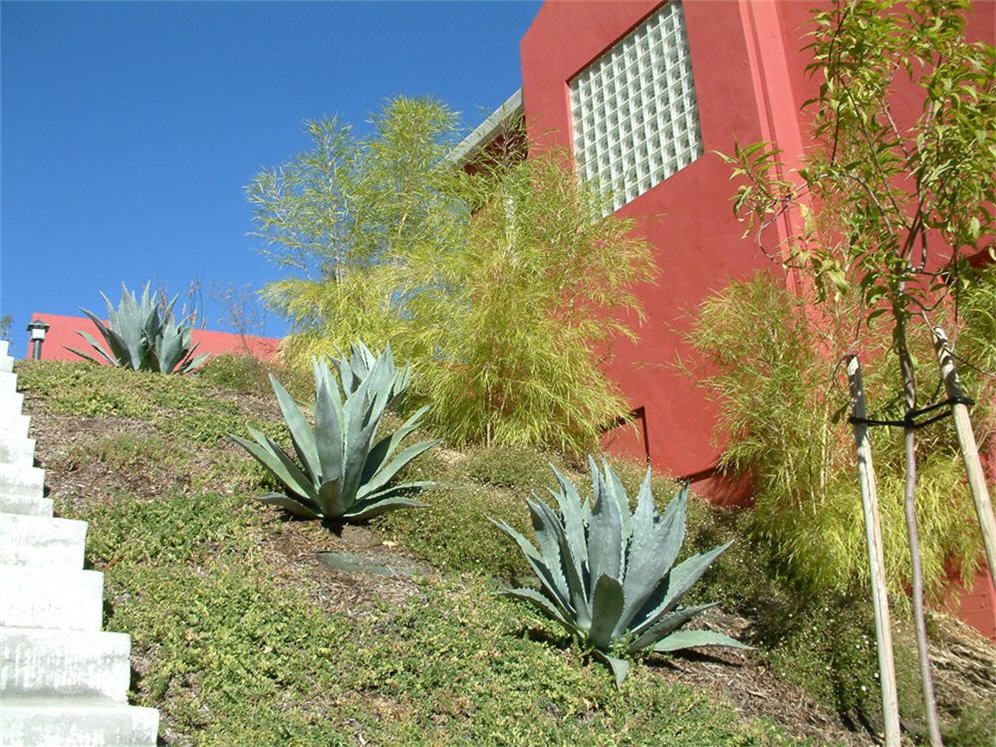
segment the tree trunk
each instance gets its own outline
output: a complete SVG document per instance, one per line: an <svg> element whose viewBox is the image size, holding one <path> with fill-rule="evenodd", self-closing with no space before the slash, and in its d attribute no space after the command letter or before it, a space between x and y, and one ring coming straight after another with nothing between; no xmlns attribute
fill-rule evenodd
<svg viewBox="0 0 996 747"><path fill-rule="evenodd" d="M905 481L904 500L904 511L910 551L912 583L912 600L918 659L922 683L923 698L928 732L932 747L940 747L942 743L931 671L925 618L922 562L915 506L915 494L917 471L915 448L915 429L907 426L904 430ZM906 417L910 417L917 405L917 396L913 365L908 346L905 315L900 311L897 315L895 330L895 343L900 362Z"/></svg>

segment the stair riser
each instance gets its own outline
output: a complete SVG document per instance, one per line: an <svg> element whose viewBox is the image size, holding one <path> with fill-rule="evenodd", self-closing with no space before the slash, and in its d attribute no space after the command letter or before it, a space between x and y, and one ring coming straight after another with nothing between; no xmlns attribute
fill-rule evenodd
<svg viewBox="0 0 996 747"><path fill-rule="evenodd" d="M0 688L5 698L66 696L107 698L117 702L125 703L130 679L130 637L126 634L55 631L42 631L25 628L0 628Z"/></svg>
<svg viewBox="0 0 996 747"><path fill-rule="evenodd" d="M30 422L30 417L26 415L20 414L21 415L7 416L0 419L0 439L27 439Z"/></svg>
<svg viewBox="0 0 996 747"><path fill-rule="evenodd" d="M14 439L10 438L6 439L0 438L0 465L8 465L18 467L29 468L33 466L34 454L36 444L34 439Z"/></svg>
<svg viewBox="0 0 996 747"><path fill-rule="evenodd" d="M53 517L53 502L51 499L43 498L10 497L0 496L0 513L42 517Z"/></svg>
<svg viewBox="0 0 996 747"><path fill-rule="evenodd" d="M3 465L0 469L0 496L43 498L44 489L44 470L38 468Z"/></svg>
<svg viewBox="0 0 996 747"><path fill-rule="evenodd" d="M0 394L10 391L16 391L17 374L9 372L0 372Z"/></svg>
<svg viewBox="0 0 996 747"><path fill-rule="evenodd" d="M103 574L95 571L57 571L24 567L0 568L0 589L5 590L0 602L0 627L26 627L46 629L73 630L98 632L101 628L103 605Z"/></svg>
<svg viewBox="0 0 996 747"><path fill-rule="evenodd" d="M8 356L0 357L0 372L12 372L13 358Z"/></svg>
<svg viewBox="0 0 996 747"><path fill-rule="evenodd" d="M86 522L31 516L23 516L0 513L0 537L5 538L0 544L0 566L32 566L81 570L83 563Z"/></svg>
<svg viewBox="0 0 996 747"><path fill-rule="evenodd" d="M124 747L152 746L156 744L159 718L157 710L137 707L76 704L40 703L14 703L0 703L0 721L5 726L0 732L0 747L24 747L28 745L35 747L103 747L107 746Z"/></svg>
<svg viewBox="0 0 996 747"><path fill-rule="evenodd" d="M44 490L43 483L39 482L22 482L0 474L0 495L21 498L32 498L39 499L44 497Z"/></svg>
<svg viewBox="0 0 996 747"><path fill-rule="evenodd" d="M24 394L20 393L12 393L9 391L4 391L0 390L0 418L9 415L15 415L22 414Z"/></svg>

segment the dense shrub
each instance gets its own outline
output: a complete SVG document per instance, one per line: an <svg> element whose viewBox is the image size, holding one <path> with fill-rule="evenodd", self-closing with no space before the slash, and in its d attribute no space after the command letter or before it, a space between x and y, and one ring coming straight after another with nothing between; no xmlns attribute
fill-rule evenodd
<svg viewBox="0 0 996 747"><path fill-rule="evenodd" d="M261 172L247 190L265 252L294 273L266 287L268 302L293 322L293 333L283 347L290 365L307 369L311 360L361 337L379 348L390 342L400 359L414 363L418 378L414 393L434 405L427 417L450 444L534 445L581 453L596 446L601 427L629 411L618 389L602 372L615 338L634 338L641 311L632 286L652 278L654 269L649 243L633 234L633 222L614 215L600 218L602 197L589 185L579 182L560 153L524 153L524 133L508 133L508 153L494 152L466 172L447 158L458 129L455 114L435 100L397 98L373 116L371 135L361 138L335 118L306 123L313 147L279 167Z"/></svg>
<svg viewBox="0 0 996 747"><path fill-rule="evenodd" d="M865 588L867 569L863 519L852 437L846 421L847 396L834 375L839 371L823 352L836 329L833 319L815 321L805 303L762 274L748 281L733 283L704 302L688 340L713 369L700 380L722 409L716 431L730 436L720 464L727 471L752 474L756 488L755 504L743 526L770 557L777 571L804 592ZM975 568L979 550L973 510L951 435L943 423L919 432L920 463L917 502L925 576L934 593L942 591L952 559L968 574ZM902 513L902 482L901 433L876 428L873 436L889 585L898 592L909 575L909 556ZM897 417L896 385L882 376L889 353L887 341L869 335L863 365L872 413ZM919 355L932 356L928 341L920 340ZM847 319L847 308L838 308L841 317Z"/></svg>

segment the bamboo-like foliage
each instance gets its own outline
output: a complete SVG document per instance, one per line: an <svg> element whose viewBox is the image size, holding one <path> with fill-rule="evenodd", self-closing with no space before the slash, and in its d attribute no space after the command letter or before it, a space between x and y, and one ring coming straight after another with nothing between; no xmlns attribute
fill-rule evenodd
<svg viewBox="0 0 996 747"><path fill-rule="evenodd" d="M615 341L635 338L634 328L643 317L631 286L651 278L653 262L647 243L631 234L632 223L612 216L598 220L600 196L573 178L560 152L485 165L465 182L466 200L474 209L465 247L437 269L437 278L446 289L454 309L440 338L446 359L426 381L426 394L434 404L433 418L457 442L494 442L506 444L541 444L576 453L594 446L599 428L628 411L624 401L602 373Z"/></svg>
<svg viewBox="0 0 996 747"><path fill-rule="evenodd" d="M996 76L996 46L969 40L966 31L971 4L966 0L836 0L831 6L814 11L808 70L817 80L816 94L810 101L811 145L798 158L799 168L790 170L778 159L776 146L759 142L736 150L731 158L734 177L743 177L734 201L736 212L761 236L774 217L791 210L804 218L769 255L807 274L821 301L832 295L848 295L857 300L856 321L866 324L882 314L890 319L896 371L904 398L904 518L909 543L911 598L930 744L941 744L930 666L924 603L924 573L917 513L917 429L913 424L922 404L913 349L916 322L954 307L967 282L967 257L986 247L993 250L996 155Z"/></svg>
<svg viewBox="0 0 996 747"><path fill-rule="evenodd" d="M833 317L813 318L813 310L765 274L732 284L704 301L687 339L710 368L698 379L721 407L717 430L729 439L720 464L731 472L754 476L755 504L745 523L756 540L768 548L785 578L802 590L867 588L868 567L863 560L864 539L860 497L854 480L853 447L836 435L846 414L846 391L835 384L835 364L829 355L849 329L836 323L850 317L849 306L840 302ZM943 592L952 560L968 578L978 564L977 532L960 465L946 423L938 423L920 432L920 485L918 505L925 577L934 594ZM910 561L902 517L902 444L896 434L876 433L876 463L889 585L900 599L908 582ZM886 366L888 335L865 340L866 386L875 416L901 417L902 402L896 400ZM966 313L959 341L964 344L988 334L974 313ZM968 298L996 298L996 284L981 282ZM991 397L976 410L991 417L994 402ZM921 356L930 356L927 340L917 340ZM990 318L980 310L979 319Z"/></svg>
<svg viewBox="0 0 996 747"><path fill-rule="evenodd" d="M598 197L575 179L562 154L552 153L525 160L520 137L510 134L508 151L492 153L468 172L446 160L456 131L455 116L435 101L396 99L373 119L373 135L359 140L335 119L308 124L315 146L279 169L261 172L248 190L259 230L274 258L297 273L266 288L268 300L294 322L294 334L284 343L285 360L298 367L360 336L380 348L388 343L422 372L414 393L434 405L427 419L454 443L481 442L542 445L580 452L595 445L600 428L630 409L602 372L615 340L632 337L641 315L630 286L653 276L649 245L631 236L632 223L611 216L599 220Z"/></svg>

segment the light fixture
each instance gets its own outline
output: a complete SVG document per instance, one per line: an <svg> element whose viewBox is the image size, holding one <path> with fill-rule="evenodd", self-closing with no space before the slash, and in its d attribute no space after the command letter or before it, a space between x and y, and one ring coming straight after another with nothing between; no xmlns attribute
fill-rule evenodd
<svg viewBox="0 0 996 747"><path fill-rule="evenodd" d="M31 355L31 359L36 360L40 360L41 356L41 349L50 325L41 320L35 320L27 325L27 329L30 333Z"/></svg>

